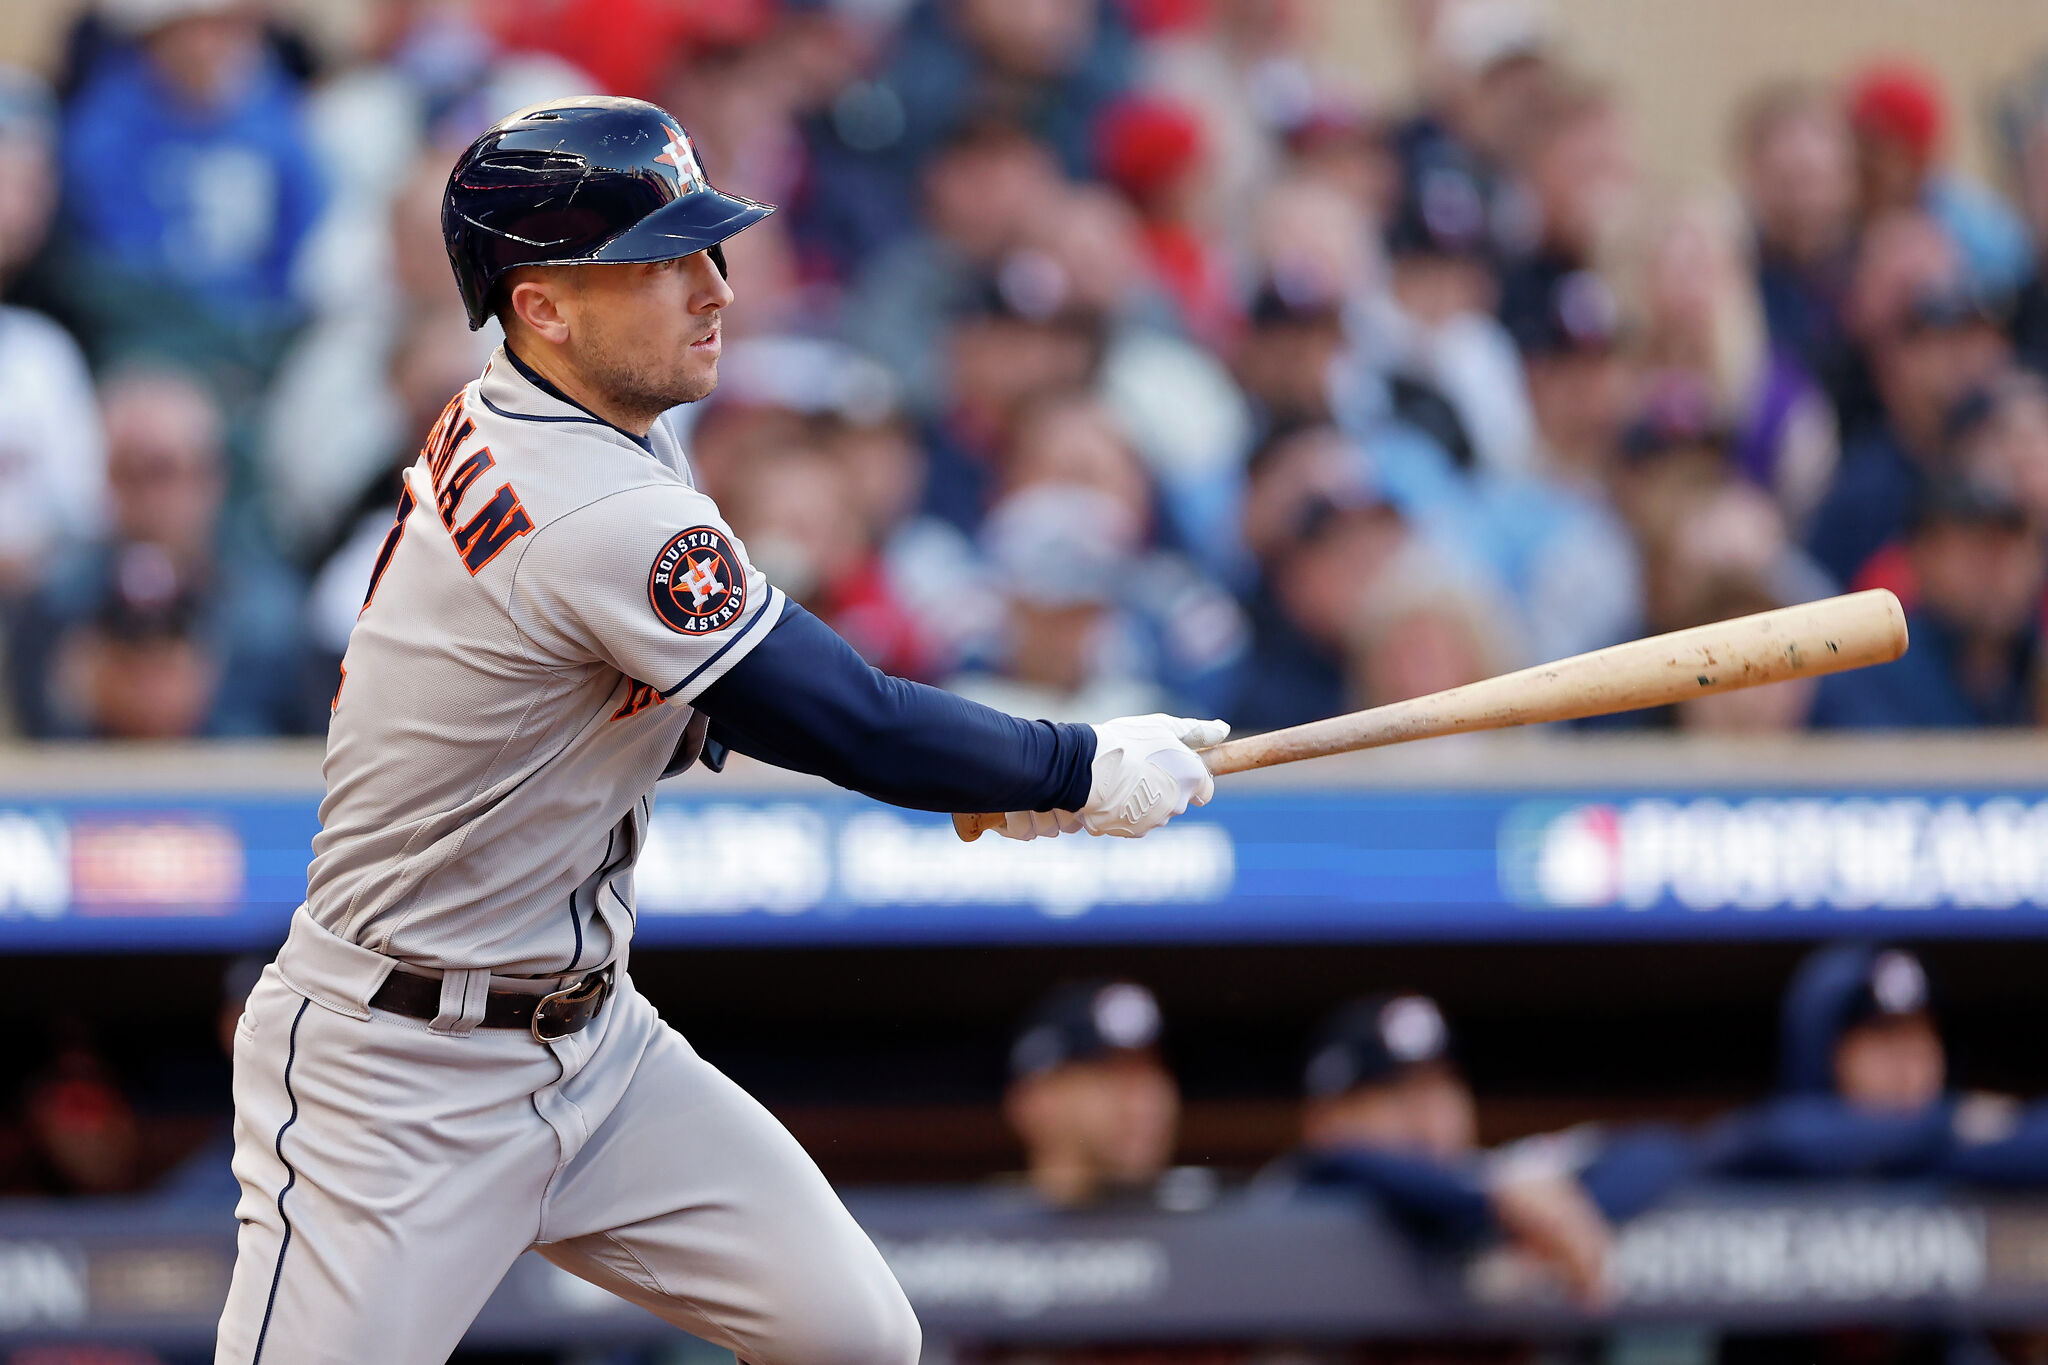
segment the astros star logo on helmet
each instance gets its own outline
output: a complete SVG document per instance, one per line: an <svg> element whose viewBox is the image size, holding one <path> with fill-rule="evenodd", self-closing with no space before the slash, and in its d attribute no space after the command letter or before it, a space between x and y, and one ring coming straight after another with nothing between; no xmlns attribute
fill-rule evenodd
<svg viewBox="0 0 2048 1365"><path fill-rule="evenodd" d="M706 180L687 135L678 128L670 127L668 140L662 153L656 156L653 160L675 167L681 180L690 188L701 188Z"/></svg>

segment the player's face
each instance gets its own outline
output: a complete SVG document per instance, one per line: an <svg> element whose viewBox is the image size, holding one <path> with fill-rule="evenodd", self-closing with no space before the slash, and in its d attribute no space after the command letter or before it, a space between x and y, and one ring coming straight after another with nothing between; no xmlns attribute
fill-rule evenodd
<svg viewBox="0 0 2048 1365"><path fill-rule="evenodd" d="M715 388L722 345L721 315L735 295L705 251L672 260L642 264L594 264L577 268L577 286L561 303L569 319L570 358L585 379L621 410L653 414L706 397Z"/></svg>
<svg viewBox="0 0 2048 1365"><path fill-rule="evenodd" d="M1916 1014L1898 1018L1874 1020L1847 1031L1838 1043L1834 1060L1838 1090L1847 1101L1864 1107L1903 1112L1914 1112L1939 1099L1945 1084L1945 1053L1938 1033L1928 1015Z"/></svg>

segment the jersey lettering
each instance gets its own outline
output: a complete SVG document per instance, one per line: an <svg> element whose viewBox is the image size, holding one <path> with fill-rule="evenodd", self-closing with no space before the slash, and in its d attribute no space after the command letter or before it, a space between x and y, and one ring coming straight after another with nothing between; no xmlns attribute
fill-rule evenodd
<svg viewBox="0 0 2048 1365"><path fill-rule="evenodd" d="M437 495L437 507L444 526L453 531L458 508L469 488L487 471L495 466L495 460L487 446L473 453L458 466Z"/></svg>
<svg viewBox="0 0 2048 1365"><path fill-rule="evenodd" d="M387 533L379 551L361 611L367 609L404 535L408 519L415 506L415 500L409 485L401 493L393 526Z"/></svg>
<svg viewBox="0 0 2048 1365"><path fill-rule="evenodd" d="M654 686L628 678L628 694L624 701L610 719L615 721L629 718L651 707L663 704L663 698Z"/></svg>
<svg viewBox="0 0 2048 1365"><path fill-rule="evenodd" d="M509 482L499 486L490 501L459 529L452 530L453 540L471 576L478 575L509 543L533 530L533 523Z"/></svg>
<svg viewBox="0 0 2048 1365"><path fill-rule="evenodd" d="M474 432L474 422L463 413L462 406L464 393L458 392L441 414L430 431L424 450L433 482L438 486L455 452Z"/></svg>

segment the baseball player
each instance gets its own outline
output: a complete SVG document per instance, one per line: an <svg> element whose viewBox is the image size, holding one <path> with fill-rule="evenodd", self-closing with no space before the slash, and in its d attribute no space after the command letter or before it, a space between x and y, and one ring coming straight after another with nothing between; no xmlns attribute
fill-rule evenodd
<svg viewBox="0 0 2048 1365"><path fill-rule="evenodd" d="M515 1258L528 1248L756 1365L907 1364L919 1355L919 1328L891 1273L807 1156L773 1118L662 1023L625 972L634 922L633 878L657 779L733 749L894 803L928 810L1008 810L1006 834L1145 834L1213 791L1193 746L1221 740L1223 724L1150 715L1090 726L1023 720L873 671L839 638L763 578L692 475L661 414L713 390L729 289L719 243L773 211L709 187L683 128L655 105L595 96L551 102L516 113L480 136L454 167L443 204L447 245L472 327L496 315L507 343L444 411L412 469L345 657L333 712L307 901L252 995L234 1041L239 1252L216 1357L235 1364L442 1362Z"/></svg>

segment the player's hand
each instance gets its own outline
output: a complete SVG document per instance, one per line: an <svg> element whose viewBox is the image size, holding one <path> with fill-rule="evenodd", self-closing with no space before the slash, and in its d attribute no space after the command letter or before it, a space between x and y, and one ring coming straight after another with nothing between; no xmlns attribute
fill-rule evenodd
<svg viewBox="0 0 2048 1365"><path fill-rule="evenodd" d="M1030 840L1042 837L1055 837L1060 834L1080 832L1084 827L1079 814L1073 811L1025 812L1007 812L1002 825L995 830L1002 837L1018 840Z"/></svg>
<svg viewBox="0 0 2048 1365"><path fill-rule="evenodd" d="M1214 792L1213 778L1194 749L1220 743L1229 733L1229 725L1219 720L1198 720L1154 714L1116 719L1096 726L1097 742L1089 799L1078 813L1080 825L1092 834L1138 838L1194 805L1205 805Z"/></svg>

